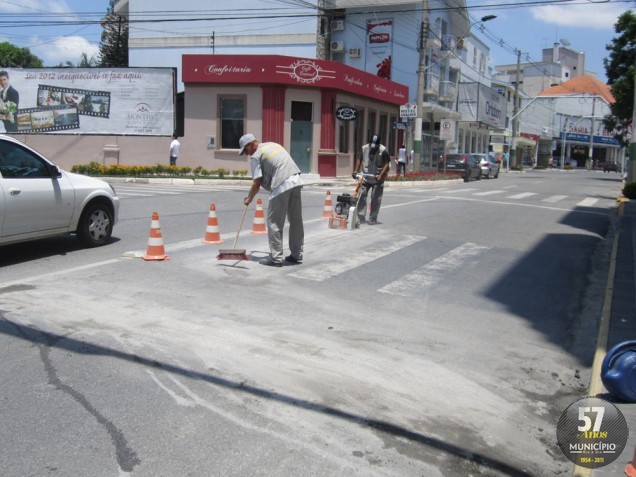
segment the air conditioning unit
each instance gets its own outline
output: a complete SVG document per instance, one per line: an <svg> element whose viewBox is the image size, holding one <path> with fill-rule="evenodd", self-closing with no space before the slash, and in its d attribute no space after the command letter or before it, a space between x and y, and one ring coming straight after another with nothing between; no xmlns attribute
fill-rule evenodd
<svg viewBox="0 0 636 477"><path fill-rule="evenodd" d="M345 21L343 20L332 20L330 24L331 31L343 31L345 28Z"/></svg>
<svg viewBox="0 0 636 477"><path fill-rule="evenodd" d="M350 58L360 58L361 54L361 49L359 48L351 48L348 50L348 54Z"/></svg>
<svg viewBox="0 0 636 477"><path fill-rule="evenodd" d="M330 50L333 52L343 52L344 50L344 42L342 41L331 41L330 46Z"/></svg>

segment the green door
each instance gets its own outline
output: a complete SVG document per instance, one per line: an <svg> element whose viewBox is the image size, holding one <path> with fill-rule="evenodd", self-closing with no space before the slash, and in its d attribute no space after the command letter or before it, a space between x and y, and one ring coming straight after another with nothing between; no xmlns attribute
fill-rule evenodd
<svg viewBox="0 0 636 477"><path fill-rule="evenodd" d="M304 173L311 173L312 142L313 138L312 133L313 129L312 116L312 103L292 101L291 128L291 147L290 154L300 169Z"/></svg>

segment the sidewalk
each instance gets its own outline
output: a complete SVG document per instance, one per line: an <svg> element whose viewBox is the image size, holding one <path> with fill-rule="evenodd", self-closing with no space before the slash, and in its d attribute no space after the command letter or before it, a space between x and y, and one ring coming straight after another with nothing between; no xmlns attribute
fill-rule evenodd
<svg viewBox="0 0 636 477"><path fill-rule="evenodd" d="M613 286L611 292L611 304L607 346L608 351L617 344L629 340L636 340L636 282L635 278L636 258L636 201L622 203L623 213L619 223L617 249ZM626 420L629 431L629 437L623 453L612 463L604 467L593 469L576 469L573 475L577 476L608 477L624 476L625 467L632 461L636 447L636 403L629 403L615 402L601 383L600 389L590 389L589 395L598 395L613 402L623 414Z"/></svg>

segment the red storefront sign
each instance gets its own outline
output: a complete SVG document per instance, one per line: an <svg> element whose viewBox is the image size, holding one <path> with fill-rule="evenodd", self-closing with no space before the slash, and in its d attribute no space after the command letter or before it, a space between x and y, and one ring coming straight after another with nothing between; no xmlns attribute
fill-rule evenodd
<svg viewBox="0 0 636 477"><path fill-rule="evenodd" d="M182 79L184 83L281 84L320 87L324 89L334 89L398 105L406 103L408 99L408 87L337 62L322 60L274 55L182 55Z"/></svg>

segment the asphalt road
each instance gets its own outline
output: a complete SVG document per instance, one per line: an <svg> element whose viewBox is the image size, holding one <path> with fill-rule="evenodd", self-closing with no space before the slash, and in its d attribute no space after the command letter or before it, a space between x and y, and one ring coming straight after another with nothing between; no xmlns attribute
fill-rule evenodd
<svg viewBox="0 0 636 477"><path fill-rule="evenodd" d="M111 244L95 250L80 250L71 237L0 248L0 399L2 403L0 465L3 475L171 476L176 475L560 475L572 471L556 444L556 424L562 411L586 392L607 270L621 178L597 172L532 171L522 174L502 174L499 179L420 189L387 188L378 224L353 231L329 229L321 216L327 188L309 185L303 193L306 233L305 264L274 269L251 262L216 261L217 248L231 248L247 187L116 185L122 199L121 218ZM152 211L158 211L168 261L144 262ZM266 237L250 234L251 220L247 219L238 246L257 259L268 254ZM202 244L210 202L216 204L223 245ZM334 196L349 189L331 189Z"/></svg>

